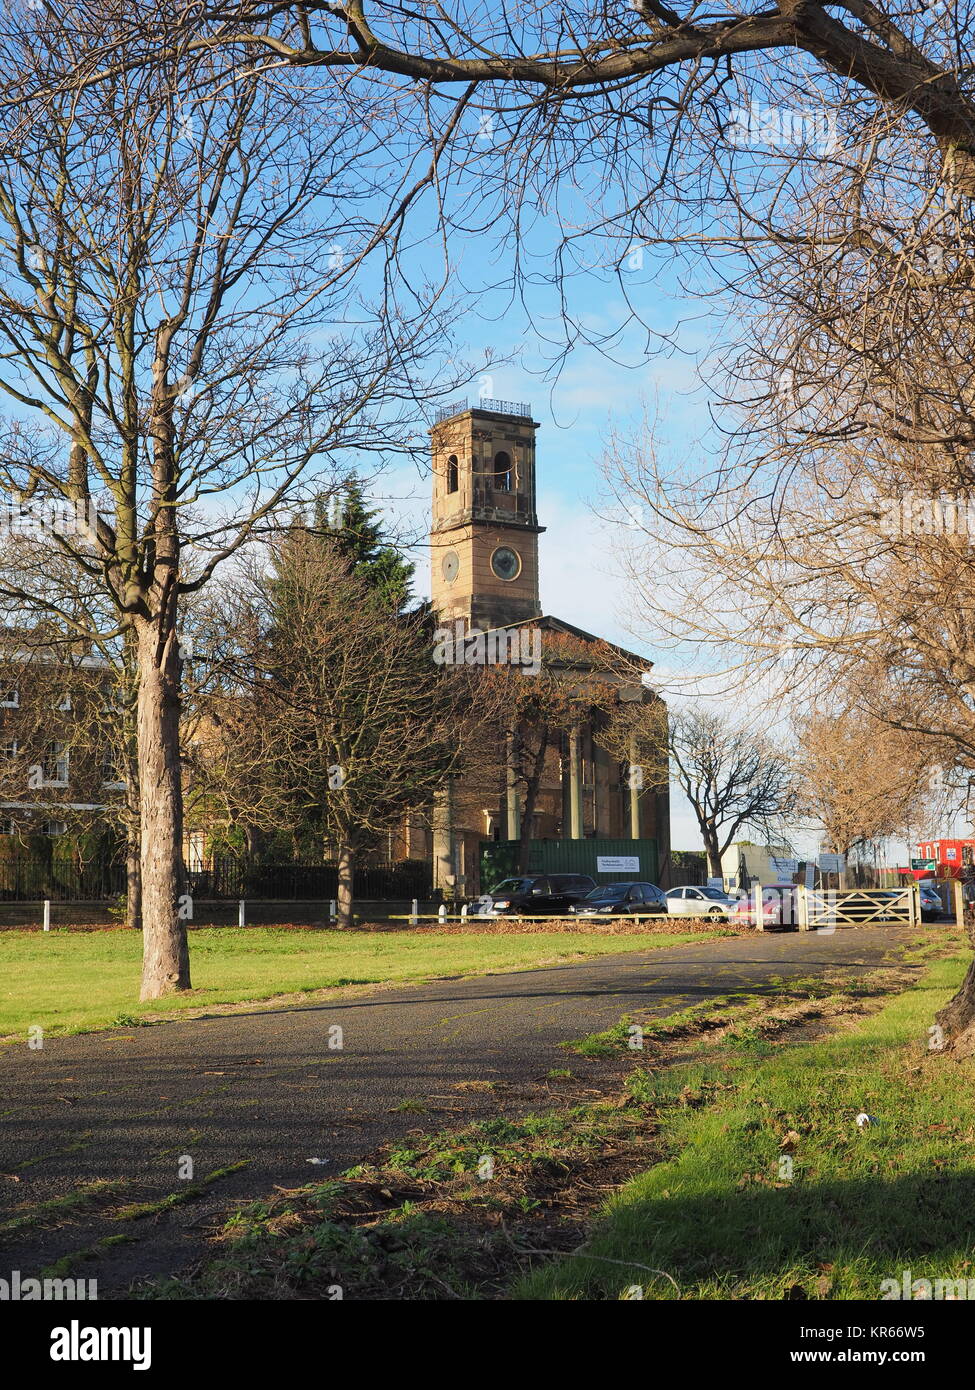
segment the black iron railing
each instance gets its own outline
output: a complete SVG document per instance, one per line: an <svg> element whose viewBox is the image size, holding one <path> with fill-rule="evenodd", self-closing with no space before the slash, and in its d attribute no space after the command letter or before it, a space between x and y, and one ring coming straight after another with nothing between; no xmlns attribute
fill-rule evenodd
<svg viewBox="0 0 975 1390"><path fill-rule="evenodd" d="M231 857L214 859L209 867L187 873L189 890L196 899L330 900L338 895L338 869L335 863L316 864L298 863L257 864ZM422 861L406 861L398 864L366 865L355 869L354 891L357 898L376 900L393 899L428 898L432 891L432 866Z"/></svg>
<svg viewBox="0 0 975 1390"><path fill-rule="evenodd" d="M470 409L478 409L493 413L515 416L527 419L532 419L532 408L529 403L504 401L494 398L480 397L472 401L462 398L441 409L435 416L435 421L439 423Z"/></svg>
<svg viewBox="0 0 975 1390"><path fill-rule="evenodd" d="M198 899L332 900L338 896L338 865L298 863L257 864L243 858L216 857L206 868L186 871L186 890ZM106 861L80 863L76 858L18 855L0 859L0 901L98 902L112 900L127 891L125 863ZM355 869L354 891L357 898L377 900L428 899L432 893L432 866L422 861L407 861L395 864L367 865Z"/></svg>
<svg viewBox="0 0 975 1390"><path fill-rule="evenodd" d="M83 862L74 857L16 855L0 859L0 901L40 901L46 899L56 902L74 901L78 902L110 900L126 890L126 874L124 864L107 860Z"/></svg>

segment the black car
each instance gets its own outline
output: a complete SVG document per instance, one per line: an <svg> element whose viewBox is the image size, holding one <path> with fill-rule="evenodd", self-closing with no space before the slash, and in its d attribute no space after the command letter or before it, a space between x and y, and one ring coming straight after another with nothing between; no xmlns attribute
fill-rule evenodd
<svg viewBox="0 0 975 1390"><path fill-rule="evenodd" d="M572 909L574 915L585 916L608 915L612 916L662 914L667 914L667 899L662 890L652 883L644 882L619 882L596 888L581 902Z"/></svg>
<svg viewBox="0 0 975 1390"><path fill-rule="evenodd" d="M596 886L594 880L587 875L555 873L505 879L480 900L480 914L544 915L567 914L574 905L582 901Z"/></svg>

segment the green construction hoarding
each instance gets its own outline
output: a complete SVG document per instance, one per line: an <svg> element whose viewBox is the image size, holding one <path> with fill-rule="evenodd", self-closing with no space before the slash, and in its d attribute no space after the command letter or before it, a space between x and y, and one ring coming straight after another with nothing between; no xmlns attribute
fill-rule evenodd
<svg viewBox="0 0 975 1390"><path fill-rule="evenodd" d="M527 874L556 873L576 873L589 875L599 884L630 880L657 882L659 869L658 847L655 839L589 839L574 840L533 840L529 842ZM517 841L481 841L480 877L481 891L489 891L500 881L517 873L519 845Z"/></svg>

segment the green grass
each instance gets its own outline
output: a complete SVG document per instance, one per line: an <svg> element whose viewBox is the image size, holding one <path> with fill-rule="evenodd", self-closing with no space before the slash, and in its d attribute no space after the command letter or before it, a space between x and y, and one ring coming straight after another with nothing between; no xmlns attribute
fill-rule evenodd
<svg viewBox="0 0 975 1390"><path fill-rule="evenodd" d="M61 1218L96 1205L103 1204L124 1190L125 1183L97 1180L84 1184L63 1195L43 1201L7 1220L0 1222L0 1240L19 1233L34 1226L55 1223Z"/></svg>
<svg viewBox="0 0 975 1390"><path fill-rule="evenodd" d="M459 1130L436 1132L387 1151L379 1166L359 1164L340 1179L291 1190L277 1189L268 1199L243 1205L228 1218L212 1244L212 1253L188 1276L144 1281L129 1294L145 1299L328 1299L338 1287L346 1298L473 1299L501 1296L524 1263L523 1238L537 1238L536 1216L555 1183L569 1178L576 1167L599 1161L606 1151L631 1141L642 1120L635 1107L589 1103L514 1121L499 1117L478 1121Z"/></svg>
<svg viewBox="0 0 975 1390"><path fill-rule="evenodd" d="M190 938L193 991L143 1005L138 1004L142 935L124 931L0 932L0 1039L24 1039L30 1026L40 1026L49 1034L63 1034L113 1026L134 1027L145 1021L144 1016L354 984L403 983L430 977L476 974L531 967L568 959L659 948L708 939L700 933L599 935L554 932L524 935L463 934L438 936L405 932L339 934L257 928L195 929Z"/></svg>
<svg viewBox="0 0 975 1390"><path fill-rule="evenodd" d="M953 1279L975 1279L975 1117L972 1113L972 1064L956 1064L928 1051L928 1030L934 1014L956 989L969 961L958 955L933 963L923 980L850 1029L822 1040L773 1048L743 1035L733 1051L631 1078L632 1096L658 1115L669 1158L627 1183L610 1199L583 1250L540 1269L520 1283L515 1296L540 1299L627 1298L635 1286L651 1299L879 1298L883 1279ZM859 1130L855 1121L863 1110L881 1123ZM791 1181L779 1167L784 1154L793 1160Z"/></svg>

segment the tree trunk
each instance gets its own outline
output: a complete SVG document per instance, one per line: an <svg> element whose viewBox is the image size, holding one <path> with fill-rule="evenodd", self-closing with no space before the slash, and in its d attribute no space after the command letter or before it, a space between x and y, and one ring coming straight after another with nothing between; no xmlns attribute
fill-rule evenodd
<svg viewBox="0 0 975 1390"><path fill-rule="evenodd" d="M337 929L350 929L353 925L354 851L352 846L344 842L339 846L338 859L337 915Z"/></svg>
<svg viewBox="0 0 975 1390"><path fill-rule="evenodd" d="M141 847L137 824L130 816L127 820L126 831L127 848L126 855L126 880L127 888L126 911L126 927L141 931L142 925L141 881Z"/></svg>
<svg viewBox="0 0 975 1390"><path fill-rule="evenodd" d="M168 604L157 622L137 620L139 679L137 713L141 823L141 878L144 948L141 1000L150 1000L190 987L190 968L185 924L179 916L178 899L183 890L182 855L182 797L179 749L179 656L173 605Z"/></svg>
<svg viewBox="0 0 975 1390"><path fill-rule="evenodd" d="M544 769L545 759L549 741L549 727L545 723L538 732L539 744L533 759L531 771L527 783L522 821L520 829L517 872L522 875L527 873L534 811Z"/></svg>
<svg viewBox="0 0 975 1390"><path fill-rule="evenodd" d="M949 1052L955 1060L962 1060L975 1055L975 959L970 964L963 982L958 992L935 1016L935 1021L942 1031L942 1037L935 1040L941 1044L933 1050ZM964 923L970 943L975 947L975 905L966 901L964 907Z"/></svg>
<svg viewBox="0 0 975 1390"><path fill-rule="evenodd" d="M709 876L717 878L723 878L720 848L717 840L717 836L709 834L707 829L702 827L702 832L708 864Z"/></svg>
<svg viewBox="0 0 975 1390"><path fill-rule="evenodd" d="M141 827L141 814L139 782L137 710L138 675L137 654L134 631L130 628L125 633L125 650L123 718L123 746L125 790L124 826L126 839L126 927L135 930L142 930Z"/></svg>

